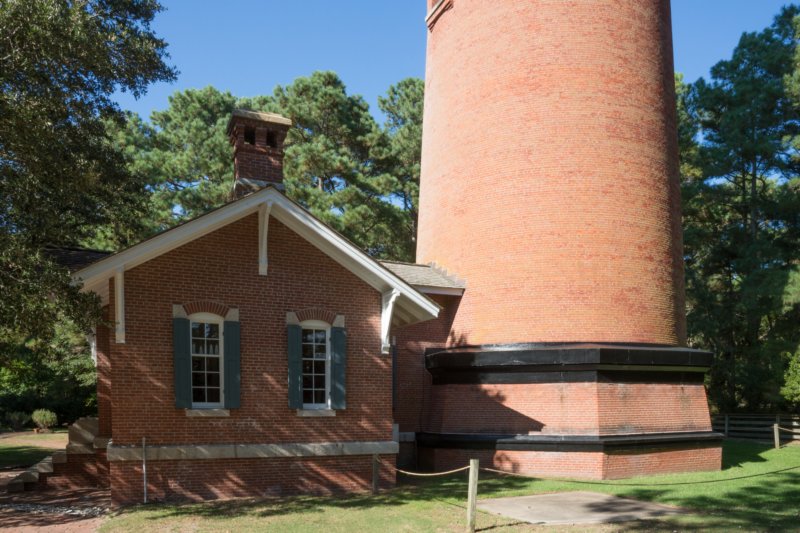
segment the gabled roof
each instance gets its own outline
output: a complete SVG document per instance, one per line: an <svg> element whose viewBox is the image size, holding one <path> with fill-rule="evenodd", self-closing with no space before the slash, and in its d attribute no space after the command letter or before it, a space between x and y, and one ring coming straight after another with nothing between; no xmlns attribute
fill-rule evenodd
<svg viewBox="0 0 800 533"><path fill-rule="evenodd" d="M388 269L402 279L422 292L432 294L445 294L458 295L462 294L466 286L465 282L450 274L433 264L419 264L385 260L380 262Z"/></svg>
<svg viewBox="0 0 800 533"><path fill-rule="evenodd" d="M369 256L355 245L312 215L304 208L288 198L271 185L262 190L229 203L206 214L163 232L125 250L100 260L74 273L73 278L84 283L84 290L93 291L100 295L104 302L108 302L108 281L117 271L130 269L162 254L214 231L237 220L256 213L269 205L269 216L275 218L382 294L395 293L396 297L392 321L397 326L436 318L441 307L394 273Z"/></svg>

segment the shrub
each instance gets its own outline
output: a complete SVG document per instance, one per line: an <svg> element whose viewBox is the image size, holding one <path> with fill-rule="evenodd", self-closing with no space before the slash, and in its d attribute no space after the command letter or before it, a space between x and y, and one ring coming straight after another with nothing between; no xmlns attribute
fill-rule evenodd
<svg viewBox="0 0 800 533"><path fill-rule="evenodd" d="M38 409L33 412L32 417L35 424L41 429L49 429L57 424L57 417L55 413L49 410L45 409Z"/></svg>
<svg viewBox="0 0 800 533"><path fill-rule="evenodd" d="M31 419L30 415L26 413L16 411L18 412L10 412L6 413L5 419L14 431L19 431L23 429L25 425L29 423Z"/></svg>

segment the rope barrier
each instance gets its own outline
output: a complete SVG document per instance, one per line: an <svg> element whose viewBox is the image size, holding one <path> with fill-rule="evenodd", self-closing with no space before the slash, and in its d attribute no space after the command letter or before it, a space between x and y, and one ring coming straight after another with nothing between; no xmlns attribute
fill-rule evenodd
<svg viewBox="0 0 800 533"><path fill-rule="evenodd" d="M645 484L641 483L613 483L575 480L562 480L569 483L594 485L617 486L629 486L640 487L663 486L690 485L714 483L745 479L775 474L793 470L800 469L800 465L764 473L714 480L709 480L688 482L656 483ZM542 479L532 476L483 467L480 470L530 479Z"/></svg>
<svg viewBox="0 0 800 533"><path fill-rule="evenodd" d="M469 465L456 469L448 471L443 472L427 473L422 473L406 471L395 467L389 464L384 462L383 464L393 470L399 473L410 476L423 477L432 477L448 475L459 472L467 470L470 468Z"/></svg>

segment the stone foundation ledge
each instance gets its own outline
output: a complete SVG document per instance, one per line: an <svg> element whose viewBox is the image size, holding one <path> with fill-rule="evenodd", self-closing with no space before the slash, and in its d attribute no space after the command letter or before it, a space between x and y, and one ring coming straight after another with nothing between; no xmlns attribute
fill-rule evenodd
<svg viewBox="0 0 800 533"><path fill-rule="evenodd" d="M282 444L215 444L193 445L146 445L146 460L189 460L251 458L308 457L361 455L385 455L398 454L399 444L393 441L375 441L371 442L290 443ZM130 461L142 461L142 446L131 446L115 445L111 442L107 448L107 458L109 462Z"/></svg>

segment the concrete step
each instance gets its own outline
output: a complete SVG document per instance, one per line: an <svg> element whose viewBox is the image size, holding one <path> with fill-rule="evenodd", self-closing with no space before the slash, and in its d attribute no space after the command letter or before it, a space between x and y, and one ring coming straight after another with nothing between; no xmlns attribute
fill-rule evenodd
<svg viewBox="0 0 800 533"><path fill-rule="evenodd" d="M66 451L56 451L51 457L53 463L56 464L62 464L67 462L67 455Z"/></svg>

